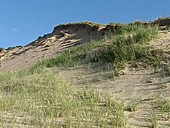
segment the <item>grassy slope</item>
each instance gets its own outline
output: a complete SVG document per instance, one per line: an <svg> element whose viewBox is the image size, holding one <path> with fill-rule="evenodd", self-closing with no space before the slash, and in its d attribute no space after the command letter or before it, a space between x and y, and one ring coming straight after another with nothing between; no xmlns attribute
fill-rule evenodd
<svg viewBox="0 0 170 128"><path fill-rule="evenodd" d="M158 32L157 27L147 27L132 25L125 25L124 27L105 37L99 41L93 41L67 50L55 58L44 61L38 63L29 70L25 70L20 72L16 72L0 74L0 89L1 93L0 104L0 111L1 115L0 122L2 126L12 127L16 125L20 125L38 127L90 127L94 126L101 127L125 127L126 121L124 114L124 107L122 103L117 103L111 95L102 94L95 91L90 88L76 89L70 86L58 78L57 75L45 68L47 67L62 66L74 66L82 64L93 64L101 67L112 69L115 73L123 68L124 63L131 61L134 62L141 61L153 66L158 66L161 59L162 53L161 51L152 51L150 47L145 43L157 36Z"/></svg>
<svg viewBox="0 0 170 128"><path fill-rule="evenodd" d="M1 126L13 127L15 125L19 124L23 124L27 126L40 127L80 127L78 126L86 127L99 126L97 127L120 126L125 126L125 119L123 111L123 104L115 102L113 97L110 95L106 95L98 93L90 88L87 88L76 90L58 78L57 75L51 72L42 71L41 73L32 73L25 71L23 72L19 72L3 74L0 75L0 88L1 92L0 105L0 110L1 116L0 120ZM10 117L4 117L10 114Z"/></svg>
<svg viewBox="0 0 170 128"><path fill-rule="evenodd" d="M88 43L66 50L66 51L55 58L40 62L33 66L31 70L33 71L38 69L38 70L46 67L63 66L76 66L82 64L91 64L96 66L96 64L103 67L104 68L110 68L114 70L114 71L118 71L122 68L124 63L130 61L142 61L150 65L155 66L159 65L160 59L161 57L162 59L162 51L155 51L150 49L152 48L145 43L147 42L154 38L158 35L158 31L157 27L146 27L134 25L124 25L124 26L113 33L109 34L102 39L103 40L96 41L92 41Z"/></svg>

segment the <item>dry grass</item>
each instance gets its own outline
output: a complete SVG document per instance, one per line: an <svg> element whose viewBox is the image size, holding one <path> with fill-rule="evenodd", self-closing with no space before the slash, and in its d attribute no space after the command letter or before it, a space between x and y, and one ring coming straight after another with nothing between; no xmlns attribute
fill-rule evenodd
<svg viewBox="0 0 170 128"><path fill-rule="evenodd" d="M56 76L58 75L48 71L41 71L41 73L33 73L33 74L28 71L23 71L21 72L15 72L3 74L0 75L0 89L1 93L0 102L0 114L1 112L0 122L1 126L5 127L20 126L25 127L29 126L30 127L74 127L74 128L79 127L124 127L126 123L124 113L124 107L122 103L119 103L114 100L113 96L109 95L102 94L90 88L85 88L77 90L61 80Z"/></svg>

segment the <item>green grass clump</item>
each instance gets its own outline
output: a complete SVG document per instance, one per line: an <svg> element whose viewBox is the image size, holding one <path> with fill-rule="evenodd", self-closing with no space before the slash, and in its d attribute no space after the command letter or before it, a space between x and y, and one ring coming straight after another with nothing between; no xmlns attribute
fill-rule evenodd
<svg viewBox="0 0 170 128"><path fill-rule="evenodd" d="M159 111L164 112L170 112L170 100L165 99L161 99L157 101L157 106Z"/></svg>
<svg viewBox="0 0 170 128"><path fill-rule="evenodd" d="M158 118L156 114L154 113L150 113L150 118L149 119L151 123L152 127L153 128L158 128Z"/></svg>
<svg viewBox="0 0 170 128"><path fill-rule="evenodd" d="M158 32L158 31L157 27L148 27L133 25L125 25L115 30L116 31L106 36L104 36L102 40L96 41L92 41L88 43L77 46L65 51L57 56L56 58L51 59L44 61L43 61L32 67L32 71L46 67L63 66L76 66L82 64L95 64L97 63L101 65L99 66L103 66L112 65L108 68L111 68L115 70L118 69L118 70L122 69L124 63L128 61L143 61L151 65L157 65L160 61L161 56L160 52L151 51L151 47L145 44L149 41L157 36Z"/></svg>
<svg viewBox="0 0 170 128"><path fill-rule="evenodd" d="M140 101L139 99L135 99L131 101L128 106L129 111L132 112L137 111L139 109L139 105Z"/></svg>
<svg viewBox="0 0 170 128"><path fill-rule="evenodd" d="M74 127L72 128L81 127L125 127L126 122L125 121L124 111L124 107L122 103L116 102L111 95L106 95L93 90L90 87L77 90L61 80L57 75L50 71L44 71L31 73L28 71L23 71L19 72L15 72L0 74L0 123L2 127L9 125L9 127L22 125L24 127L28 126L35 127Z"/></svg>
<svg viewBox="0 0 170 128"><path fill-rule="evenodd" d="M109 61L113 61L117 59L119 61L127 60L138 59L145 55L145 54L149 54L149 47L144 46L147 45L142 43L146 43L157 36L158 32L156 28L147 28L139 27L135 32L131 31L135 34L130 34L129 36L129 33L114 35L107 39L108 42L112 42L112 44L104 49L104 53L102 54L106 53L106 54L103 58L107 58L111 60ZM100 56L102 57L102 55ZM108 54L108 58L107 56Z"/></svg>
<svg viewBox="0 0 170 128"><path fill-rule="evenodd" d="M162 98L164 99L160 98L162 99L159 99L156 101L157 109L159 113L159 119L164 118L165 120L169 120L170 118L170 100L168 99Z"/></svg>

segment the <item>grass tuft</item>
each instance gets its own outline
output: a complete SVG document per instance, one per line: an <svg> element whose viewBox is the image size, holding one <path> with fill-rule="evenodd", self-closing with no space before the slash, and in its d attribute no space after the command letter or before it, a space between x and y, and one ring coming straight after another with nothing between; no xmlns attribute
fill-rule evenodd
<svg viewBox="0 0 170 128"><path fill-rule="evenodd" d="M157 100L157 104L158 110L160 110L162 112L170 112L170 100L164 99L159 99L161 100Z"/></svg>

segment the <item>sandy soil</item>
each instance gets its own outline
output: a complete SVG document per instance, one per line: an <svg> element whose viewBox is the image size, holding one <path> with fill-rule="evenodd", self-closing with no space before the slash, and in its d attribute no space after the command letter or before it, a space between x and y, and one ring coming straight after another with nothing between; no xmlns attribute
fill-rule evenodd
<svg viewBox="0 0 170 128"><path fill-rule="evenodd" d="M83 67L69 68L56 69L60 76L69 82L74 86L79 87L90 86L100 91L105 93L109 93L113 94L116 100L123 101L127 107L131 104L137 102L137 111L131 112L127 109L125 112L129 126L127 127L134 128L152 128L151 119L151 115L159 113L156 107L156 101L160 98L170 99L170 77L165 77L160 69L156 70L143 68L142 65L137 68L133 68L128 65L123 72L124 75L120 75L120 76L113 79L106 78L107 74L112 74L109 72L91 71L87 66ZM162 33L159 38L154 40L150 42L154 49L162 49L166 52L166 56L169 57L170 49L170 32L166 33ZM164 117L160 115L158 119L159 128L170 128L170 121ZM170 61L167 61L167 64L170 65Z"/></svg>
<svg viewBox="0 0 170 128"><path fill-rule="evenodd" d="M107 78L107 74L112 72L91 71L88 67L66 68L62 69L56 69L60 76L74 86L83 87L87 85L97 89L100 91L113 94L115 97L115 99L123 101L127 107L131 102L138 102L138 107L137 111L131 112L127 110L125 112L129 126L129 127L134 128L147 128L151 127L150 116L151 113L157 113L157 110L155 108L155 101L159 98L170 98L170 77L166 77L162 75L162 71L158 71L151 69L146 69L142 67L135 68L131 68L129 64L124 71L124 75L121 75L113 80ZM56 34L52 34L38 40L32 43L32 45L28 45L20 48L16 48L10 51L3 56L0 60L0 72L22 69L28 68L39 61L52 57L56 56L57 53L59 53L66 48L68 48L77 44L89 41L90 39L89 35L85 34L88 31L84 31L81 33L76 35L73 33L67 33L67 31L64 35ZM166 64L170 65L170 32L162 32L159 38L154 40L150 42L154 49L162 49L166 52L167 60ZM160 116L159 119L159 128L170 128L170 121ZM84 33L85 37L82 36Z"/></svg>

